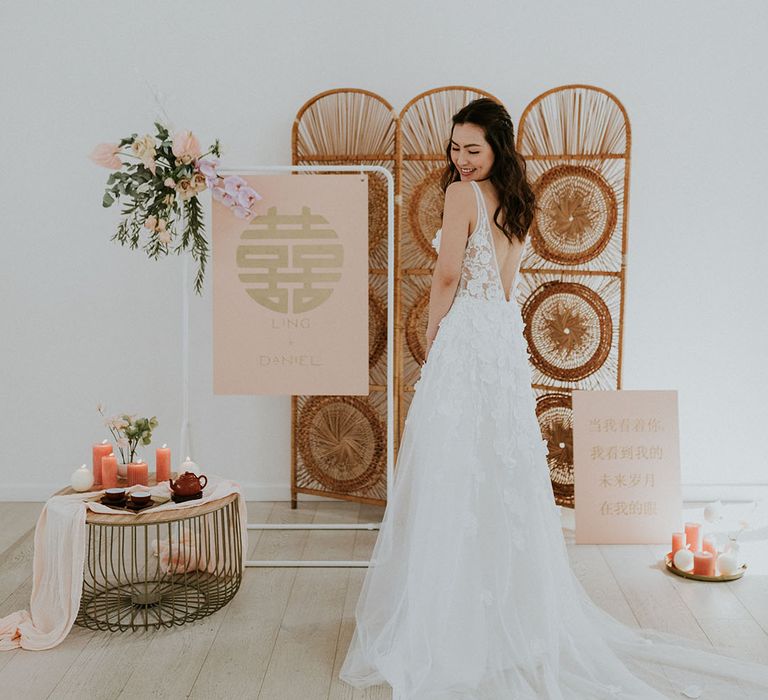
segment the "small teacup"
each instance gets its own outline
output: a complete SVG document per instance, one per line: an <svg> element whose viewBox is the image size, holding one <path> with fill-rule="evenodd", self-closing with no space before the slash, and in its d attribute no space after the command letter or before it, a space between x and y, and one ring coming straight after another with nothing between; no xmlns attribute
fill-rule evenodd
<svg viewBox="0 0 768 700"><path fill-rule="evenodd" d="M132 503L139 506L143 506L149 504L151 497L150 492L144 491L135 491L130 494L130 496Z"/></svg>
<svg viewBox="0 0 768 700"><path fill-rule="evenodd" d="M105 500L114 502L118 502L124 499L126 492L124 488L110 488L105 490L104 494Z"/></svg>

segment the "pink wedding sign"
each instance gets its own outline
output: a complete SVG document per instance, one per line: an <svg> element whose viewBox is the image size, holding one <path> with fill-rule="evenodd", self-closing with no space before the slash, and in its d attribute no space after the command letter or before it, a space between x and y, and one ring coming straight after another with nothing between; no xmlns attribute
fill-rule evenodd
<svg viewBox="0 0 768 700"><path fill-rule="evenodd" d="M573 437L576 544L647 544L668 543L672 532L679 530L682 505L680 477L677 391L621 390L617 391L574 391L572 395L573 415Z"/></svg>
<svg viewBox="0 0 768 700"><path fill-rule="evenodd" d="M229 207L213 201L213 362L214 394L324 395L365 395L369 394L368 335L368 175L356 173L351 175L242 175L263 198L256 204L257 215L249 221L237 218Z"/></svg>

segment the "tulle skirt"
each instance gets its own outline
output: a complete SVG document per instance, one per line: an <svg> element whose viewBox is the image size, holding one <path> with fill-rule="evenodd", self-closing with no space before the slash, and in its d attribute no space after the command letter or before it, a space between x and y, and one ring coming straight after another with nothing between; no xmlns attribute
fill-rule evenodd
<svg viewBox="0 0 768 700"><path fill-rule="evenodd" d="M633 700L688 696L705 698L768 697L768 666L739 659L735 651L657 631L626 626L596 606L572 571L549 476L545 447L537 420L522 320L517 302L489 302L457 297L441 323L408 412L395 469L394 481L355 612L356 626L339 678L357 688L388 682L396 700L560 700L614 698ZM690 686L691 671L699 688Z"/></svg>

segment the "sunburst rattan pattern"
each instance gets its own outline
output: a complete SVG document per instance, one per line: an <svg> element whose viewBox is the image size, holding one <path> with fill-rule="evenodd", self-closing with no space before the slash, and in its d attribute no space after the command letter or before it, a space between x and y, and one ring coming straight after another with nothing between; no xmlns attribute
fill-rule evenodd
<svg viewBox="0 0 768 700"><path fill-rule="evenodd" d="M549 261L566 265L581 265L595 258L604 250L614 232L617 218L616 201L614 193L599 173L583 165L559 165L549 170L538 179L535 186L538 211L530 230L531 243L536 254Z"/></svg>
<svg viewBox="0 0 768 700"><path fill-rule="evenodd" d="M301 397L297 407L298 418L295 438L303 469L298 474L298 486L313 493L324 491L339 493L366 492L379 498L386 493L385 475L386 467L386 429L380 418L380 411L386 407L386 395L382 392L373 392L370 397L334 396Z"/></svg>
<svg viewBox="0 0 768 700"><path fill-rule="evenodd" d="M562 381L573 382L589 377L603 365L610 352L613 333L610 311L599 295L587 286L572 282L550 281L539 286L528 298L523 306L522 315L525 322L525 335L534 365L542 372Z"/></svg>

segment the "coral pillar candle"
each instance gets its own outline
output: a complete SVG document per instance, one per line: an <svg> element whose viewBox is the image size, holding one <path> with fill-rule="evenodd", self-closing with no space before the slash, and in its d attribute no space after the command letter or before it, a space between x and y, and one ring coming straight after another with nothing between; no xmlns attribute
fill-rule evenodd
<svg viewBox="0 0 768 700"><path fill-rule="evenodd" d="M92 451L94 484L102 484L102 458L113 452L112 445L107 442L105 439L102 443L93 445Z"/></svg>
<svg viewBox="0 0 768 700"><path fill-rule="evenodd" d="M673 557L676 552L680 549L685 548L685 533L681 532L673 532L672 535L672 549L671 553Z"/></svg>
<svg viewBox="0 0 768 700"><path fill-rule="evenodd" d="M710 535L703 537L702 550L705 551L710 552L716 560L717 555L717 551L715 543L714 537Z"/></svg>
<svg viewBox="0 0 768 700"><path fill-rule="evenodd" d="M686 522L685 525L686 545L693 551L700 549L698 543L701 526L699 523L691 522Z"/></svg>
<svg viewBox="0 0 768 700"><path fill-rule="evenodd" d="M102 458L101 475L102 479L101 486L105 489L117 487L117 458L112 453Z"/></svg>
<svg viewBox="0 0 768 700"><path fill-rule="evenodd" d="M138 462L136 463L129 463L127 466L127 482L129 487L135 485L148 485L148 464L145 462Z"/></svg>
<svg viewBox="0 0 768 700"><path fill-rule="evenodd" d="M160 448L156 448L156 481L158 484L169 480L171 475L171 450L165 444Z"/></svg>
<svg viewBox="0 0 768 700"><path fill-rule="evenodd" d="M715 566L715 559L711 552L700 550L694 552L694 564L693 573L698 575L709 576L714 576Z"/></svg>

